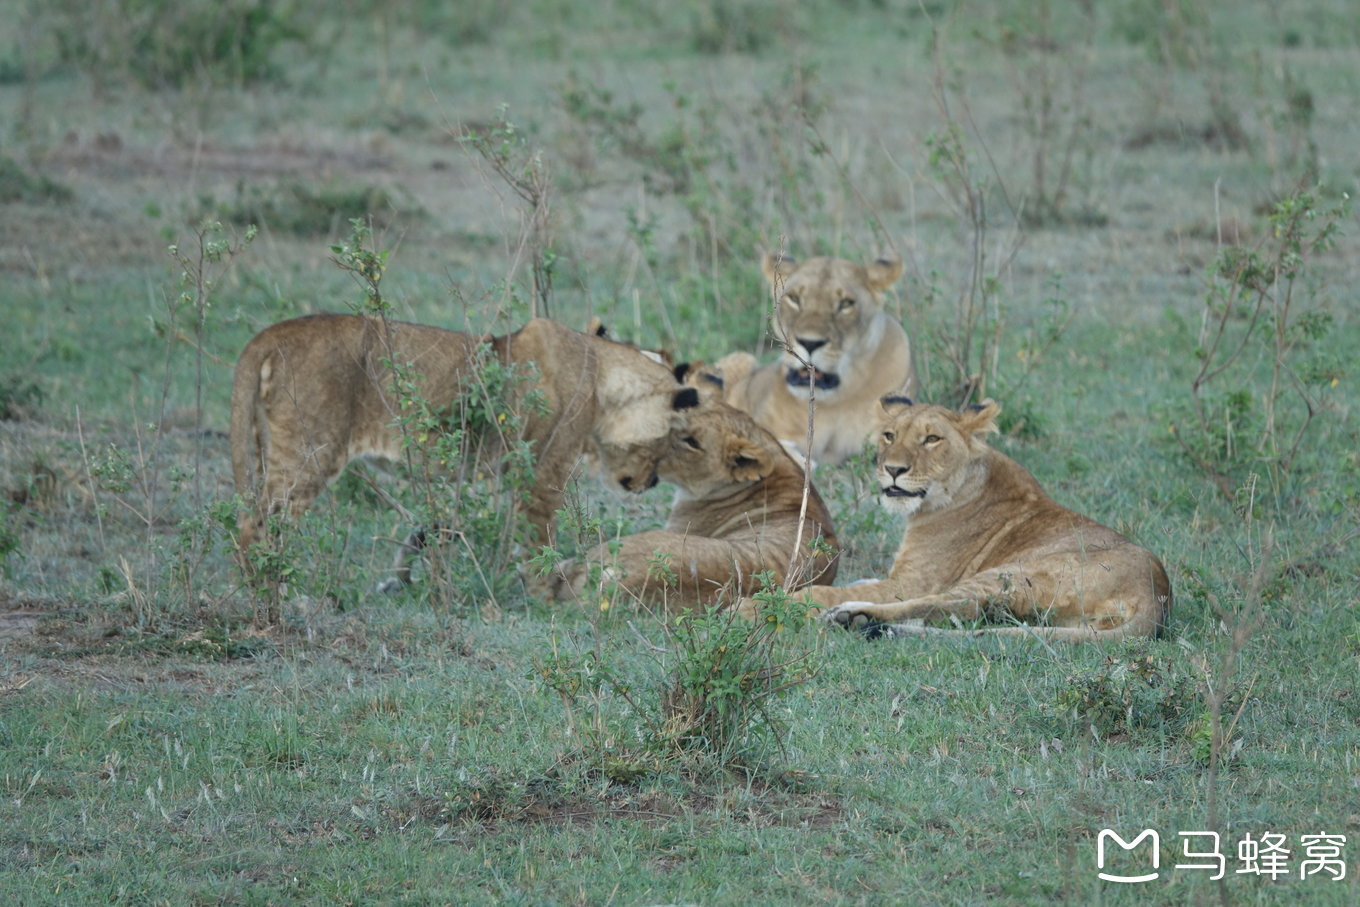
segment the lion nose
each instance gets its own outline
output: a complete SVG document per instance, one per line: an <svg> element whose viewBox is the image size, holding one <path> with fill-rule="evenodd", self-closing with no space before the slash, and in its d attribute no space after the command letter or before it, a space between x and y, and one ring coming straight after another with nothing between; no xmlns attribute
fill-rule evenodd
<svg viewBox="0 0 1360 907"><path fill-rule="evenodd" d="M909 472L909 467L890 465L884 465L885 472L894 480L906 473Z"/></svg>
<svg viewBox="0 0 1360 907"><path fill-rule="evenodd" d="M826 345L827 341L820 339L801 338L796 338L799 344L805 349L809 356L815 352L819 348Z"/></svg>

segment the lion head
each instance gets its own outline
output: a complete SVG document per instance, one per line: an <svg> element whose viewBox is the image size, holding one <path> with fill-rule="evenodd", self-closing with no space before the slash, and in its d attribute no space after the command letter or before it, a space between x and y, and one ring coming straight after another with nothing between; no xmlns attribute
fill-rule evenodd
<svg viewBox="0 0 1360 907"><path fill-rule="evenodd" d="M675 432L670 448L660 459L657 468L660 478L675 484L692 498L709 498L727 488L735 488L756 482L771 474L777 457L784 456L780 443L757 425L747 413L715 401L710 405L694 409L684 430Z"/></svg>
<svg viewBox="0 0 1360 907"><path fill-rule="evenodd" d="M904 272L903 263L897 258L881 258L865 266L837 258L817 257L801 262L781 255L767 254L762 259L762 272L778 294L774 323L777 337L785 344L785 379L792 392L806 400L811 382L821 399L833 400L841 385L841 376L857 358L867 357L880 343L884 320L878 294L896 282Z"/></svg>
<svg viewBox="0 0 1360 907"><path fill-rule="evenodd" d="M1001 407L990 399L959 413L938 405L914 404L906 398L886 397L882 399L881 430L877 444L876 475L880 481L883 505L906 516L948 508L973 479L981 477L980 464L988 449L982 438L997 430L995 419Z"/></svg>
<svg viewBox="0 0 1360 907"><path fill-rule="evenodd" d="M674 446L678 438L688 434L693 414L701 411L701 399L694 387L656 387L648 392L627 394L622 396L610 395L607 387L601 398L605 416L595 439L594 449L601 474L627 492L642 492L658 483L658 463Z"/></svg>

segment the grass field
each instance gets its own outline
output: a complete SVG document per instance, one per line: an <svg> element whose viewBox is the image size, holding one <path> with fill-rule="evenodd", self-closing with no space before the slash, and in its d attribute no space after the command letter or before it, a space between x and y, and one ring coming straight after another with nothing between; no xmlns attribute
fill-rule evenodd
<svg viewBox="0 0 1360 907"><path fill-rule="evenodd" d="M1360 178L1360 22L1347 0L1149 2L844 0L645 3L201 2L17 3L0 39L0 766L0 903L1336 903L1360 902L1360 622L1357 617L1360 449L1354 405L1360 261L1348 199ZM1122 531L1163 557L1177 595L1168 638L1098 647L971 639L874 642L811 628L774 643L808 669L721 753L663 746L655 729L664 691L688 656L669 623L619 602L590 613L525 600L508 551L487 549L400 597L373 595L403 527L359 476L341 480L290 539L291 586L281 625L263 627L229 555L228 397L233 360L255 330L298 313L359 307L365 290L333 261L354 217L370 218L373 245L391 254L380 288L400 318L459 328L506 330L541 309L574 326L597 313L621 335L688 360L769 348L759 252L904 257L908 274L886 301L912 333L930 397L947 401L972 376L1005 407L999 447L1028 466L1058 500ZM874 502L867 459L815 473L847 548L842 581L885 571L901 530ZM569 501L579 532L654 528L665 519L666 491L622 499L585 480ZM1097 874L1143 874L1152 858L1101 839L1159 833L1159 879L1120 885ZM1285 836L1280 878L1240 871L1264 835ZM1219 833L1226 878L1202 867L1207 831ZM399 474L379 480L409 501L422 490ZM484 495L467 519L494 520L500 500ZM1320 834L1348 838L1330 858Z"/></svg>

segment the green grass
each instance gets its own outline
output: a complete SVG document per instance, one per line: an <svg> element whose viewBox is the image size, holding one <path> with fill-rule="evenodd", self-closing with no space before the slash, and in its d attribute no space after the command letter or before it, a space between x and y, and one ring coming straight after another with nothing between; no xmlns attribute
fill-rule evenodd
<svg viewBox="0 0 1360 907"><path fill-rule="evenodd" d="M989 898L1096 897L1091 837L1101 827L1201 828L1204 819L1203 771L1182 737L1153 725L1101 740L1057 712L1058 695L1074 667L1100 669L1106 653L1088 649L1051 656L1030 645L944 644L924 650L873 648L851 638L830 640L822 676L786 704L795 717L785 769L752 783L664 774L628 783L611 782L562 757L573 750L554 701L525 678L524 650L542 637L531 630L507 639L503 626L471 624L410 610L323 622L326 647L286 643L247 660L225 661L104 644L65 663L76 691L36 682L7 707L4 727L5 849L10 891L56 902L62 890L129 899L247 898L587 901L900 898L969 902ZM1233 828L1346 828L1349 782L1332 758L1357 743L1349 666L1341 659L1308 667L1272 664L1271 649L1324 647L1326 636L1307 625L1257 643L1247 652L1259 692L1246 711L1243 752L1228 771ZM1183 874L1160 892L1178 902L1212 893ZM1238 879L1231 889L1240 900L1271 900L1270 889ZM1183 659L1175 642L1135 648L1162 663ZM20 673L40 672L55 656L40 647L17 664ZM106 672L135 657L143 678L110 683ZM619 640L621 664L640 657Z"/></svg>
<svg viewBox="0 0 1360 907"><path fill-rule="evenodd" d="M584 6L543 0L508 11L420 4L403 15L355 1L341 14L305 2L279 8L275 30L189 67L170 42L131 68L123 30L82 20L76 43L57 42L79 10L33 7L0 52L6 203L0 210L0 552L0 903L1144 903L1354 903L1354 842L1345 882L1298 878L1300 834L1356 834L1360 633L1355 610L1360 463L1353 403L1357 261L1351 216L1335 249L1309 258L1297 304L1330 310L1335 324L1304 353L1342 364L1288 476L1245 453L1233 468L1233 500L1183 456L1168 431L1174 408L1187 402L1218 218L1268 243L1263 207L1294 187L1309 157L1332 192L1355 192L1360 39L1345 2L1301 1L1190 20L1209 55L1199 65L1161 62L1155 35L1166 5L1129 0L1099 12L1085 96L1091 123L1075 150L1069 216L1013 233L1033 166L1016 63L967 23L991 19L992 5L842 2ZM600 652L649 708L660 699L663 627L652 615L555 609L516 597L445 602L423 587L389 600L371 594L404 528L357 479L337 485L306 520L291 555L298 568L283 627L261 634L211 508L232 496L225 435L232 361L254 331L286 316L356 306L364 292L328 259L355 208L374 207L375 242L393 255L381 289L400 317L458 328L507 330L527 318L530 296L518 198L457 141L457 124L490 125L501 105L552 175L553 315L574 326L599 313L618 335L701 360L766 342L758 247L865 258L895 246L909 271L887 303L911 329L932 395L954 382L943 338L967 281L973 239L926 144L949 126L932 94L931 23L944 27L941 72L990 219L984 247L1004 328L992 385L1012 432L997 440L1061 501L1119 529L1162 555L1178 596L1168 639L1096 648L949 640L878 643L809 631L819 673L773 704L789 734L727 771L697 753L659 756L617 696L564 704L538 674L551 647ZM871 500L862 464L816 474L847 548L843 581L884 571L900 531ZM188 251L204 211L262 232L228 269L215 269L201 338L168 245ZM1161 832L1163 878L1140 887L1101 883L1095 872L1100 829ZM583 481L573 504L631 530L660 525L668 494L621 499ZM1237 840L1266 831L1290 836L1292 876L1273 884L1235 873ZM1221 888L1183 863L1177 832L1207 829L1211 789L1230 873ZM1226 719L1242 707L1214 781L1204 762L1205 681L1227 687ZM1249 148L1229 153L1203 141L1214 89L1240 110ZM1229 634L1214 608L1260 601L1262 620L1223 677ZM1057 274L1072 319L1027 373L1018 351L1045 329ZM1270 360L1257 347L1219 389L1262 391ZM1312 95L1311 120L1291 122L1285 72ZM1009 27L1034 30L1033 3L1005 7ZM1148 663L1165 686L1135 676Z"/></svg>

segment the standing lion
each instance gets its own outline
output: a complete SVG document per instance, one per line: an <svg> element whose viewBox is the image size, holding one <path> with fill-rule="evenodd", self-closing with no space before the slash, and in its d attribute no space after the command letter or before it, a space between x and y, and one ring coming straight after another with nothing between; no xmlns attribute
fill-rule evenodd
<svg viewBox="0 0 1360 907"><path fill-rule="evenodd" d="M317 314L280 322L261 331L248 343L237 365L232 396L231 447L236 490L252 502L252 512L241 528L238 545L245 561L270 514L301 515L356 457L400 460L410 445L438 441L403 427L402 416L416 405L444 418L450 431L471 427L461 399L478 388L480 366L489 356L518 371L524 379L509 390L511 407L524 415L520 437L504 438L498 423L481 427L470 445L488 465L500 465L512 441L528 441L533 456L533 481L524 505L532 545L551 544L554 517L579 457L588 453L615 485L637 493L657 484L656 463L671 448L673 432L686 433L692 409L701 405L698 391L680 384L669 369L630 347L538 317L511 335L491 337L357 315Z"/></svg>

